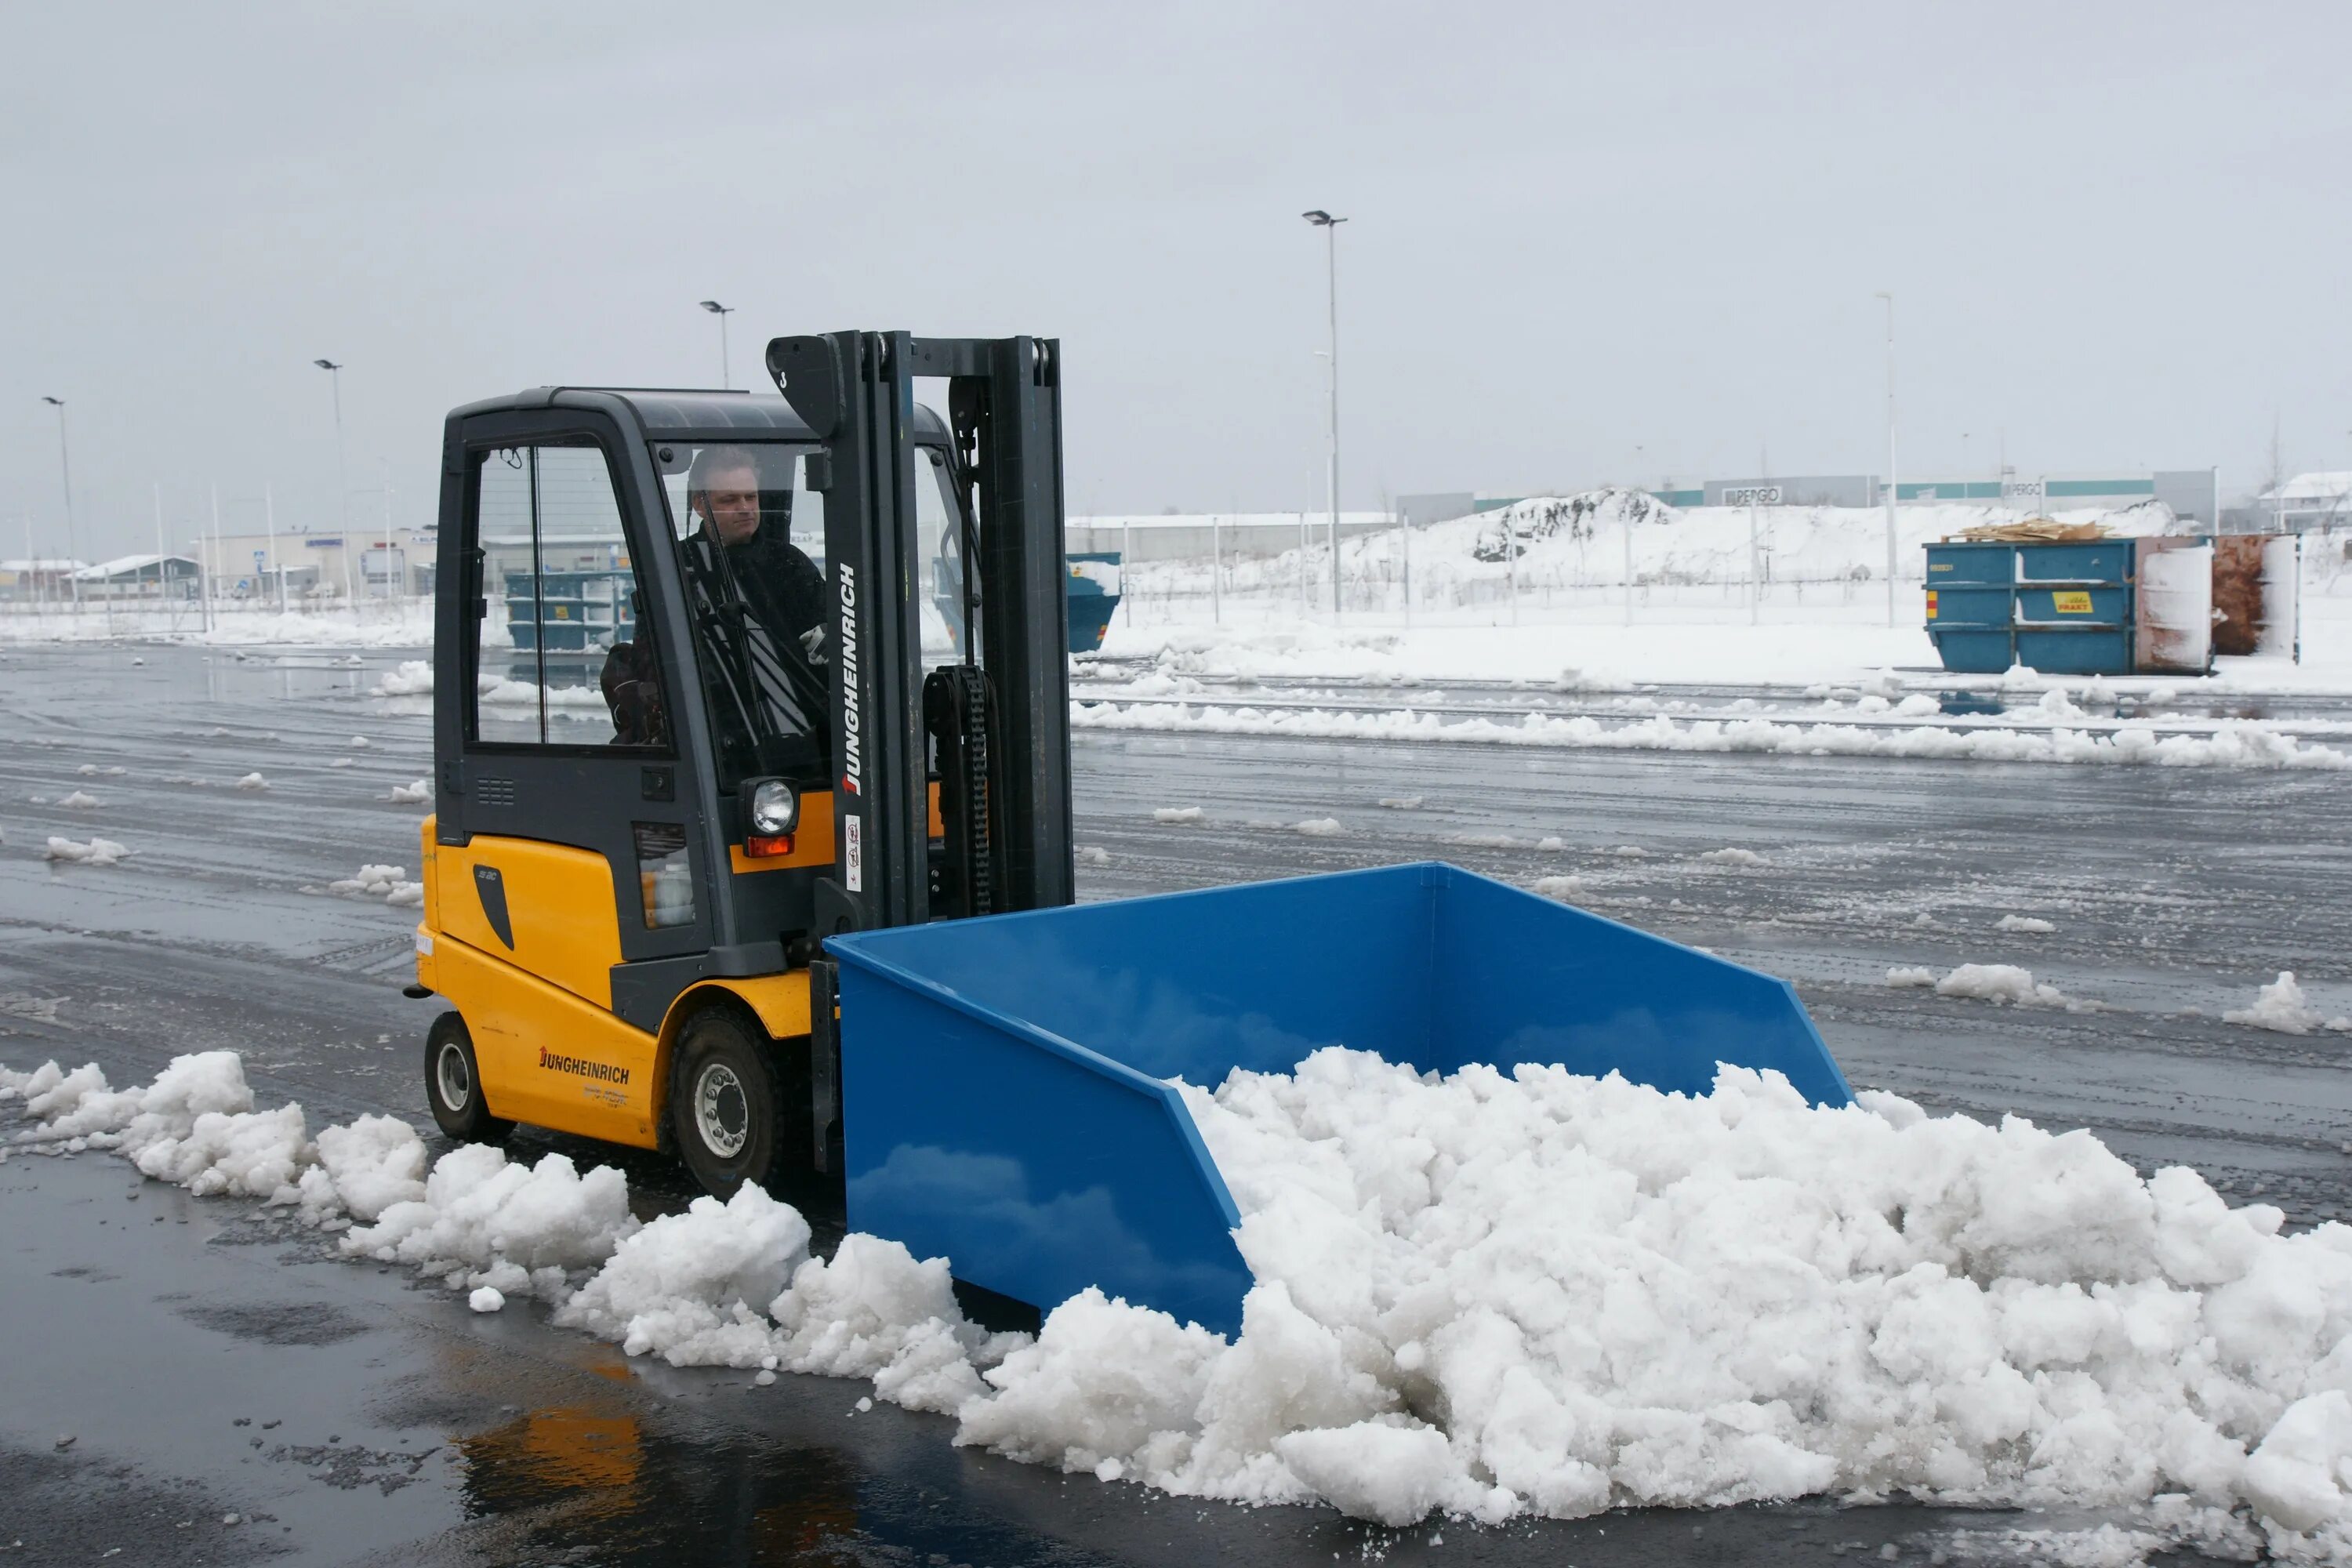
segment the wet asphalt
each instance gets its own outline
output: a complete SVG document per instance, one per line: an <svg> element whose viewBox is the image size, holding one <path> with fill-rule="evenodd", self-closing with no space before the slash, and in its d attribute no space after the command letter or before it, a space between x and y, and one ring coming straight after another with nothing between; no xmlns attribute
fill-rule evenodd
<svg viewBox="0 0 2352 1568"><path fill-rule="evenodd" d="M1893 1505L1640 1513L1490 1531L1442 1523L1393 1533L1314 1510L1209 1507L954 1449L947 1420L855 1405L861 1384L667 1368L549 1326L530 1309L481 1318L445 1289L334 1258L319 1237L247 1204L194 1199L89 1153L0 1163L0 1568L13 1562L1139 1563L1332 1562L1652 1563L1930 1559L1955 1533L2091 1521ZM1085 732L1076 741L1078 842L1109 856L1079 870L1086 899L1433 858L1514 880L1577 875L1585 906L1791 978L1851 1079L1947 1109L2092 1129L2141 1167L2192 1163L2233 1200L2278 1203L2297 1225L2352 1217L2352 1037L2274 1035L2220 1021L2283 967L2329 1013L2352 1013L2352 783L2336 774L1533 751ZM403 655L122 647L0 651L0 1064L99 1060L117 1083L140 1081L183 1050L237 1048L264 1102L299 1099L315 1124L389 1110L428 1129L416 1079L431 1004L403 999L414 913L324 889L367 861L415 867L421 808L385 797L430 771L426 701L365 696ZM1885 986L1889 965L2017 962L2100 1010L2015 1009ZM646 1215L683 1206L686 1185L652 1158L525 1131L517 1146L623 1163ZM116 868L42 859L46 837L96 832L133 849ZM1756 850L1768 864L1743 869L1694 858L1725 846ZM2045 935L1998 931L2005 913L2051 921ZM1203 808L1197 826L1155 825L1169 805ZM1308 837L1292 825L1329 816L1347 831Z"/></svg>

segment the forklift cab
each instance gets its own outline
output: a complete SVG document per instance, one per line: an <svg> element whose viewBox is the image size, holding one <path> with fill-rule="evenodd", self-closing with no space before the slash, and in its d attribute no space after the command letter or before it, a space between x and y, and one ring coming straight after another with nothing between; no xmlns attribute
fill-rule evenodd
<svg viewBox="0 0 2352 1568"><path fill-rule="evenodd" d="M499 1137L516 1121L676 1152L721 1196L747 1179L798 1190L838 1174L841 1140L829 935L1070 902L1072 876L1057 360L1053 342L841 333L774 340L766 359L779 395L547 387L457 408L445 425L435 715L436 812L425 826L425 907L417 939L418 985L450 1002L426 1045L427 1097L444 1129L461 1138ZM943 393L944 416L916 399L926 382Z"/></svg>

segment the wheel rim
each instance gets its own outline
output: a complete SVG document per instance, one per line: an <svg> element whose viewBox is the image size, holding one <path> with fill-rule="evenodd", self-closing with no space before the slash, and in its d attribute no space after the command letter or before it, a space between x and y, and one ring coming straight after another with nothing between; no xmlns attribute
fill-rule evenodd
<svg viewBox="0 0 2352 1568"><path fill-rule="evenodd" d="M436 1073L439 1092L445 1104L453 1110L464 1110L469 1102L471 1089L470 1074L463 1049L453 1043L443 1046L436 1058Z"/></svg>
<svg viewBox="0 0 2352 1568"><path fill-rule="evenodd" d="M706 1064L696 1079L694 1110L698 1133L708 1150L725 1160L739 1155L748 1141L749 1123L748 1104L741 1082L730 1068L722 1063Z"/></svg>

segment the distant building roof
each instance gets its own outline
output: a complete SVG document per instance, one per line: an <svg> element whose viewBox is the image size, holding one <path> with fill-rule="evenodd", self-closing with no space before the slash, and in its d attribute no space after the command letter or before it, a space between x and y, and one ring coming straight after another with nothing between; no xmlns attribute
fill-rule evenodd
<svg viewBox="0 0 2352 1568"><path fill-rule="evenodd" d="M158 555L150 552L123 556L77 570L72 574L77 580L100 581L145 571L156 566L159 562L168 561L186 565L193 569L195 563L187 557Z"/></svg>
<svg viewBox="0 0 2352 1568"><path fill-rule="evenodd" d="M2352 471L2315 471L2299 474L2284 483L2261 492L2258 500L2267 501L2333 503L2344 501L2352 495Z"/></svg>

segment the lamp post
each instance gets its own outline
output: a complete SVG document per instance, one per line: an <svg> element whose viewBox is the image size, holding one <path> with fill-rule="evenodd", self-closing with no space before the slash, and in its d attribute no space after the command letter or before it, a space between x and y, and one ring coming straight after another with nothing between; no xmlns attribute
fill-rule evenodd
<svg viewBox="0 0 2352 1568"><path fill-rule="evenodd" d="M722 354L722 369L721 388L731 391L731 367L729 360L728 337L726 317L733 312L734 308L725 306L713 300L706 300L699 302L700 308L718 317Z"/></svg>
<svg viewBox="0 0 2352 1568"><path fill-rule="evenodd" d="M357 614L356 595L349 578L348 563L350 557L348 519L348 489L345 470L344 439L340 407L340 370L345 366L322 356L312 361L316 366L330 373L332 388L337 463L338 522L341 536L339 540L339 551L346 563L346 595L352 599L353 614Z"/></svg>
<svg viewBox="0 0 2352 1568"><path fill-rule="evenodd" d="M1300 215L1309 223L1325 230L1327 237L1327 286L1329 335L1328 380L1329 404L1328 500L1333 562L1333 603L1335 624L1341 612L1341 592L1339 547L1339 389L1336 288L1336 232L1338 226L1349 220L1315 208Z"/></svg>
<svg viewBox="0 0 2352 1568"><path fill-rule="evenodd" d="M1898 489L1897 474L1895 363L1895 299L1891 291L1878 291L1875 296L1886 303L1886 356L1888 472L1885 497L1887 626L1896 626L1895 576L1897 562L1896 513Z"/></svg>
<svg viewBox="0 0 2352 1568"><path fill-rule="evenodd" d="M78 546L71 491L69 454L65 400L53 396L44 395L42 401L57 409L60 447L61 475L68 542L67 573L73 607L78 613L79 605Z"/></svg>

